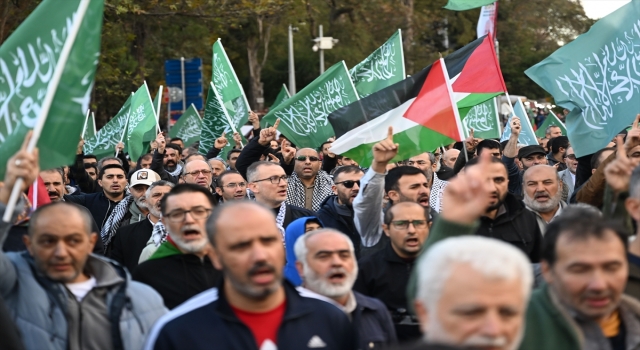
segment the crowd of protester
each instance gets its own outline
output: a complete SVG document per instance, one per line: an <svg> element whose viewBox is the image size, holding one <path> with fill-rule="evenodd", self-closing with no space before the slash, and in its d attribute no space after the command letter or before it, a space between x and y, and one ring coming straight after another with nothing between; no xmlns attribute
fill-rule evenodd
<svg viewBox="0 0 640 350"><path fill-rule="evenodd" d="M24 193L40 178L52 203L35 207L26 194L21 197L8 223L0 222L0 349L161 349L440 349L623 350L640 349L640 240L635 240L640 224L640 130L637 122L596 154L579 157L558 127L549 127L539 145L519 145L520 118L511 119L511 138L504 142L472 138L394 163L399 147L390 128L386 139L373 146L373 162L365 169L352 159L331 153L331 139L316 148L299 148L278 134L277 125L261 130L258 117L251 112L252 137L244 147L238 141L230 151L226 137L216 139L210 151L158 133L148 153L131 163L119 143L117 156L99 159L83 152L83 141L79 143L75 163L63 168L39 170L38 151L26 152L27 137L22 149L9 159L0 193L0 214L4 215L16 180L22 177Z"/></svg>

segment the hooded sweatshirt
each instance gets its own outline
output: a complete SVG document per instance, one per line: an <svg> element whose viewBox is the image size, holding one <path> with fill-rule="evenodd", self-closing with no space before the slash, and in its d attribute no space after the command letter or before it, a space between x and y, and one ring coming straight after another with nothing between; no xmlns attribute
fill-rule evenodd
<svg viewBox="0 0 640 350"><path fill-rule="evenodd" d="M284 275L290 282L296 286L300 286L302 284L302 280L296 268L296 261L297 261L294 249L294 245L298 238L305 234L306 223L310 220L315 220L319 221L321 226L325 227L318 218L313 216L308 216L297 219L291 222L287 227L285 231L286 264L284 270Z"/></svg>

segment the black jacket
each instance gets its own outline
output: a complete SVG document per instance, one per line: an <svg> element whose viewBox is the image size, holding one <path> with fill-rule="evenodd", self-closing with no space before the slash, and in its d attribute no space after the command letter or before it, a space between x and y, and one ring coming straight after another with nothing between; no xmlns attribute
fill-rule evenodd
<svg viewBox="0 0 640 350"><path fill-rule="evenodd" d="M524 252L528 256L532 263L536 263L540 261L542 241L542 236L538 226L535 214L526 208L523 202L519 200L511 193L507 193L504 202L504 206L506 210L504 214L497 216L495 220L483 216L480 220L480 226L475 234L481 236L495 238L511 244L515 246Z"/></svg>
<svg viewBox="0 0 640 350"><path fill-rule="evenodd" d="M171 182L178 185L179 176L174 176L165 171L163 161L164 157L164 153L159 153L156 148L153 154L152 161L150 169L157 173L161 178L163 180Z"/></svg>
<svg viewBox="0 0 640 350"><path fill-rule="evenodd" d="M84 167L84 153L76 155L75 163L70 166L70 176L72 176L80 190L85 193L95 193L102 192L102 187L99 185L97 180L95 180L88 176ZM127 159L124 153L120 152L117 157L121 162L126 174L129 174L130 167Z"/></svg>
<svg viewBox="0 0 640 350"><path fill-rule="evenodd" d="M217 285L221 278L222 272L214 268L208 257L205 257L202 261L198 256L191 254L177 254L146 261L136 267L133 272L132 279L144 283L152 287L162 296L165 305L168 309L172 309L198 294Z"/></svg>
<svg viewBox="0 0 640 350"><path fill-rule="evenodd" d="M418 339L421 335L418 320L409 312L406 289L413 269L415 260L406 260L399 257L389 243L383 249L363 258L358 261L359 271L353 290L382 301L390 312L396 330L398 341L404 342Z"/></svg>
<svg viewBox="0 0 640 350"><path fill-rule="evenodd" d="M347 206L338 204L337 199L337 195L326 197L317 213L317 217L321 220L325 228L333 228L349 236L354 246L357 258L359 258L361 241L360 236L355 226L353 216L353 209Z"/></svg>
<svg viewBox="0 0 640 350"><path fill-rule="evenodd" d="M255 339L250 329L238 319L223 293L224 287L221 283L218 288L203 293L182 305L179 310L172 311L155 324L147 343L154 350L186 349L193 350L205 349L230 350L259 350ZM288 281L283 281L286 297L286 310L277 334L279 350L294 350L307 349L309 342L324 343L327 350L352 350L357 348L356 332L345 314L338 308L305 293L301 295Z"/></svg>
<svg viewBox="0 0 640 350"><path fill-rule="evenodd" d="M153 229L153 225L147 218L139 222L121 227L117 230L110 244L110 258L116 261L125 267L131 272L137 267L140 256L151 236Z"/></svg>
<svg viewBox="0 0 640 350"><path fill-rule="evenodd" d="M291 222L297 219L304 217L312 216L316 216L316 213L305 208L298 207L293 205L286 205L286 209L285 216L283 223L283 228L286 229ZM273 209L276 216L277 216L280 207Z"/></svg>
<svg viewBox="0 0 640 350"><path fill-rule="evenodd" d="M89 210L100 231L107 218L118 203L110 200L106 197L103 191L100 192L74 196L64 195L64 200L73 203L83 206Z"/></svg>
<svg viewBox="0 0 640 350"><path fill-rule="evenodd" d="M270 146L262 146L258 141L259 137L255 137L250 141L248 142L239 155L236 164L236 170L247 180L247 170L249 166L255 162L259 161L262 155ZM276 155L280 160L280 164L288 175L292 175L294 168L295 162L293 159L290 164L285 164L281 153L277 153Z"/></svg>
<svg viewBox="0 0 640 350"><path fill-rule="evenodd" d="M357 305L356 309L351 313L352 323L358 332L360 349L372 349L397 343L397 339L395 329L389 313L385 306L380 300L366 296L358 292L354 291L354 295Z"/></svg>

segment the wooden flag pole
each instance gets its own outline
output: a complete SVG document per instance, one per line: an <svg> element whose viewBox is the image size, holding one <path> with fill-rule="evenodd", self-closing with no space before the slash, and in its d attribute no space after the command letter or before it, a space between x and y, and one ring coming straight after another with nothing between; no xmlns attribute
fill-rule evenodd
<svg viewBox="0 0 640 350"><path fill-rule="evenodd" d="M43 129L45 123L56 92L69 56L74 43L88 8L90 0L81 0L78 9L76 19L63 46L55 68L47 89L36 124L33 129L33 133L27 148L27 152L32 153L36 146ZM21 177L16 180L13 188L2 219L4 222L9 223L21 193L21 188L25 180Z"/></svg>

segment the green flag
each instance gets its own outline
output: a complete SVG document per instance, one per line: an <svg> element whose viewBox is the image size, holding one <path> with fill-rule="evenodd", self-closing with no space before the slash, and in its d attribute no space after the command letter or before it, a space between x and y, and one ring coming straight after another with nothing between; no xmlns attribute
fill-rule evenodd
<svg viewBox="0 0 640 350"><path fill-rule="evenodd" d="M49 169L73 163L90 101L99 54L104 3L100 0L94 1L67 0L63 1L45 0L20 25L0 47L0 153L0 178L4 177L5 167L8 159L19 150L27 132L35 127L40 117L45 117L44 126L37 143L40 153L40 169ZM47 116L39 116L46 100L51 102Z"/></svg>
<svg viewBox="0 0 640 350"><path fill-rule="evenodd" d="M351 78L360 97L360 99L405 79L405 71L403 50L401 30L399 28L381 47L377 49L363 61L358 64L349 71Z"/></svg>
<svg viewBox="0 0 640 350"><path fill-rule="evenodd" d="M100 129L94 137L85 140L84 149L84 154L90 154L94 155L99 159L114 155L116 145L124 138L123 134L126 130L127 123L129 118L131 103L131 95L126 101L117 114L105 125Z"/></svg>
<svg viewBox="0 0 640 350"><path fill-rule="evenodd" d="M517 102L513 105L515 115L519 117L521 121L521 131L518 140L519 143L526 145L538 145L537 139L534 131L526 112L526 110L521 100L517 98ZM500 142L506 141L510 138L511 134L511 121L512 117L510 117L504 129Z"/></svg>
<svg viewBox="0 0 640 350"><path fill-rule="evenodd" d="M283 102L289 99L291 96L285 84L284 86L284 83L276 99L273 104L269 109L270 110L274 109L275 108Z"/></svg>
<svg viewBox="0 0 640 350"><path fill-rule="evenodd" d="M546 118L542 125L536 130L536 135L541 138L544 138L545 136L546 129L550 126L559 126L562 131L562 135L566 136L567 135L567 131L565 125L557 118L553 112L554 111L549 111L549 113Z"/></svg>
<svg viewBox="0 0 640 350"><path fill-rule="evenodd" d="M157 123L155 110L146 82L136 91L132 97L131 102L131 112L129 116L129 120L127 126L127 135L125 143L131 160L137 162L138 158L145 153L144 144L145 141L149 142L151 140L144 140L145 136L151 131L155 132Z"/></svg>
<svg viewBox="0 0 640 350"><path fill-rule="evenodd" d="M497 106L497 98L494 98L471 108L460 109L459 111L462 121L465 137L469 137L469 130L474 129L474 137L485 139L501 138L500 118Z"/></svg>
<svg viewBox="0 0 640 350"><path fill-rule="evenodd" d="M212 77L212 81L217 90L221 100L230 118L234 128L238 129L248 121L249 111L250 108L243 89L221 43L220 39L213 44Z"/></svg>
<svg viewBox="0 0 640 350"><path fill-rule="evenodd" d="M221 98L218 92L218 90L211 81L209 90L207 97L204 114L201 126L199 153L206 155L213 146L216 139L224 133L231 134L233 131L229 123L230 117L227 110L224 106ZM225 152L232 147L229 143L221 153ZM228 141L231 137L227 137Z"/></svg>
<svg viewBox="0 0 640 350"><path fill-rule="evenodd" d="M172 138L181 138L186 146L192 144L200 139L202 119L200 117L198 111L195 106L191 104L170 130L169 135Z"/></svg>
<svg viewBox="0 0 640 350"><path fill-rule="evenodd" d="M272 110L263 118L263 123L275 124L276 119L280 118L279 131L298 147L305 147L316 148L336 134L327 118L329 114L360 99L347 71L345 63L341 61L332 66L327 71L289 99Z"/></svg>
<svg viewBox="0 0 640 350"><path fill-rule="evenodd" d="M456 11L462 11L481 7L487 5L492 4L498 0L449 0L447 4L443 8Z"/></svg>
<svg viewBox="0 0 640 350"><path fill-rule="evenodd" d="M82 139L86 139L94 137L96 133L94 113L88 111L87 116L84 127L83 132Z"/></svg>
<svg viewBox="0 0 640 350"><path fill-rule="evenodd" d="M640 109L640 72L637 67L639 54L635 52L640 46L640 28L638 22L640 15L640 1L632 1L595 23L587 33L581 35L572 42L565 45L541 62L524 72L529 77L554 97L556 104L571 111L566 118L567 135L578 157L594 153L603 148L622 130L632 123Z"/></svg>

